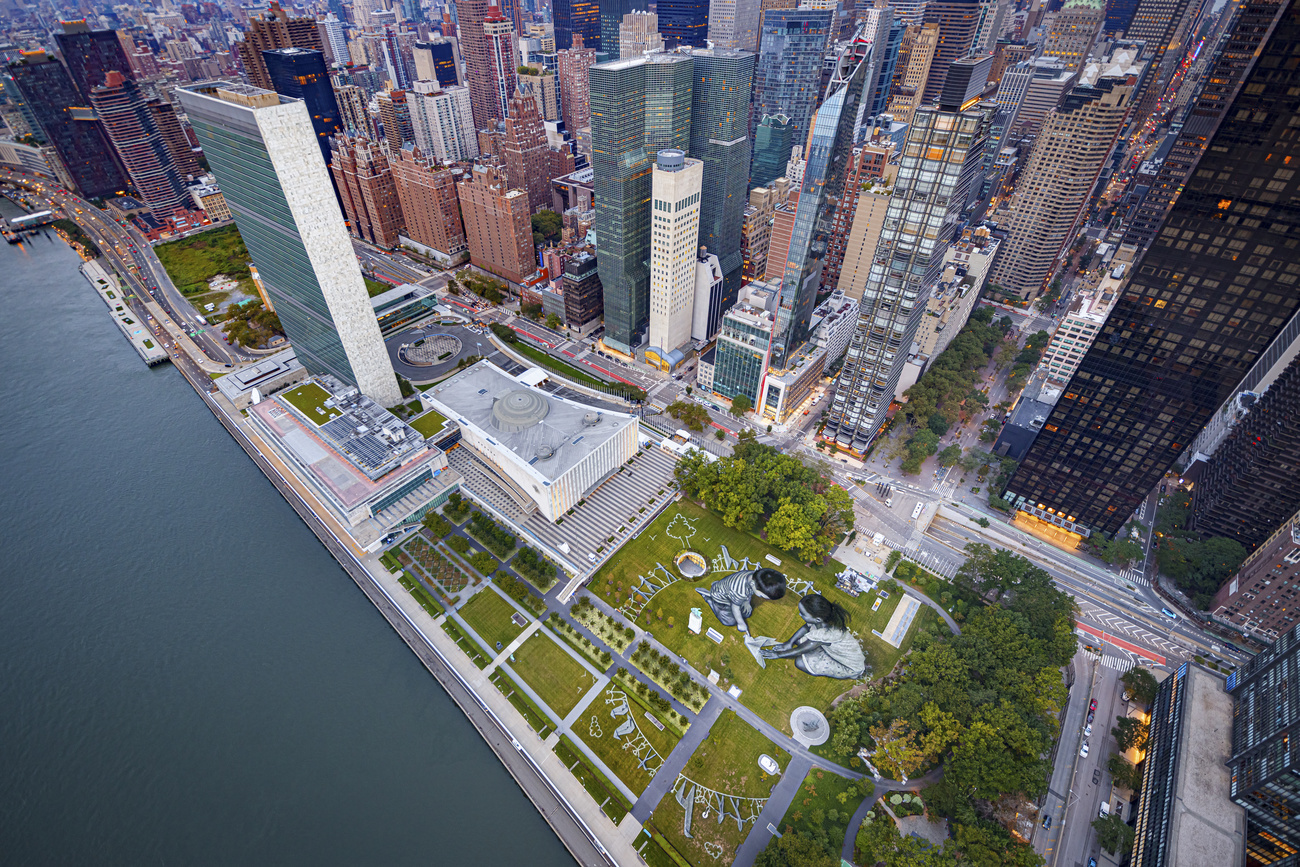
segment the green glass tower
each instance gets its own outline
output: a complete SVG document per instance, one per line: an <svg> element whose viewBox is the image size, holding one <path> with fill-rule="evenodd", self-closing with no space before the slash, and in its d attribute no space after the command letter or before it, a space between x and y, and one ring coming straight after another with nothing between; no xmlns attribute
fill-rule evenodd
<svg viewBox="0 0 1300 867"><path fill-rule="evenodd" d="M792 131L791 119L786 115L763 115L756 129L753 148L753 163L750 181L751 187L765 187L775 179L784 176L791 155L792 139Z"/></svg>
<svg viewBox="0 0 1300 867"><path fill-rule="evenodd" d="M720 309L726 310L735 302L742 279L743 261L741 238L751 150L749 136L749 104L756 59L754 52L730 49L705 48L689 51L693 64L690 156L704 163L700 219L699 244L718 256L724 279Z"/></svg>
<svg viewBox="0 0 1300 867"><path fill-rule="evenodd" d="M176 91L198 137L270 299L300 362L313 375L331 374L386 407L400 402L400 392L319 146L309 113L304 102L248 85L210 82L181 86Z"/></svg>
<svg viewBox="0 0 1300 867"><path fill-rule="evenodd" d="M649 320L651 170L660 148L689 149L691 121L692 59L688 55L660 54L596 64L590 68L590 96L598 267L604 293L605 343L618 351L632 354L645 338Z"/></svg>

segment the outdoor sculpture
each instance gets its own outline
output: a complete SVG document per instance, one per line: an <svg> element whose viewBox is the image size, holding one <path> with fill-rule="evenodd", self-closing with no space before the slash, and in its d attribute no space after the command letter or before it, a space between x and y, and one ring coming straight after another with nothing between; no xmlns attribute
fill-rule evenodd
<svg viewBox="0 0 1300 867"><path fill-rule="evenodd" d="M762 599L773 600L782 598L786 589L786 579L784 575L770 568L758 568L734 572L713 583L709 589L697 588L697 592L705 599L720 622L726 626L734 626L739 630L748 634L747 618L752 615L753 607L752 598L756 596Z"/></svg>
<svg viewBox="0 0 1300 867"><path fill-rule="evenodd" d="M797 609L805 622L788 641L764 647L759 652L765 659L793 658L798 669L811 675L841 679L859 678L866 672L866 657L859 642L848 629L849 615L845 609L816 593L803 596Z"/></svg>

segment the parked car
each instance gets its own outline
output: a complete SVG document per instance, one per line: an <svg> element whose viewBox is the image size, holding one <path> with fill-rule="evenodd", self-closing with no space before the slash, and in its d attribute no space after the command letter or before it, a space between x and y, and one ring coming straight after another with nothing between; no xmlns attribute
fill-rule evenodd
<svg viewBox="0 0 1300 867"><path fill-rule="evenodd" d="M1095 711L1097 705L1097 701L1094 697L1090 702L1089 707L1089 711Z"/></svg>
<svg viewBox="0 0 1300 867"><path fill-rule="evenodd" d="M1089 750L1089 743L1085 740L1082 744L1080 749L1079 756L1085 758L1088 756Z"/></svg>
<svg viewBox="0 0 1300 867"><path fill-rule="evenodd" d="M1052 818L1050 814L1043 817L1042 826L1045 828L1050 828L1052 823Z"/></svg>
<svg viewBox="0 0 1300 867"><path fill-rule="evenodd" d="M1090 737L1092 733L1092 726L1090 722L1089 724L1085 725L1083 732L1086 737Z"/></svg>

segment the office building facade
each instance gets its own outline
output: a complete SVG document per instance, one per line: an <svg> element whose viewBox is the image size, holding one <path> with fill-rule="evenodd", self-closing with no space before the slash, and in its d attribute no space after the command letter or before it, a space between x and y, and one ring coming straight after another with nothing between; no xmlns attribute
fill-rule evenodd
<svg viewBox="0 0 1300 867"><path fill-rule="evenodd" d="M108 73L115 72L127 79L134 79L134 74L116 30L92 31L84 20L62 22L62 32L53 35L61 58L82 98L79 104L88 106L93 89L105 84Z"/></svg>
<svg viewBox="0 0 1300 867"><path fill-rule="evenodd" d="M753 93L753 111L755 117L781 114L790 118L792 144L801 144L806 140L812 115L820 95L824 58L834 21L835 10L802 8L798 9L771 9L762 17L760 50L754 74Z"/></svg>
<svg viewBox="0 0 1300 867"><path fill-rule="evenodd" d="M656 7L660 23L660 30L669 49L681 46L704 47L707 41L708 29L709 0L660 0Z"/></svg>
<svg viewBox="0 0 1300 867"><path fill-rule="evenodd" d="M1227 689L1236 702L1231 759L1228 764L1231 777L1231 800L1246 811L1246 854L1249 862L1293 867L1300 851L1300 721L1300 626L1293 626L1228 678Z"/></svg>
<svg viewBox="0 0 1300 867"><path fill-rule="evenodd" d="M1138 78L1137 74L1121 77L1109 77L1075 87L1059 107L1048 116L1034 145L1008 210L1010 215L1009 233L1002 256L994 270L993 282L1029 301L1043 292L1056 269L1062 250L1071 243L1096 181L1130 110Z"/></svg>
<svg viewBox="0 0 1300 867"><path fill-rule="evenodd" d="M779 115L764 115L758 124L754 137L752 165L750 180L750 187L765 187L777 178L784 177L791 153L793 128L789 116Z"/></svg>
<svg viewBox="0 0 1300 867"><path fill-rule="evenodd" d="M327 170L319 152L309 114L303 103L260 88L216 82L183 86L175 92L193 126L241 234L258 269L260 280L302 365L315 375L329 374L352 385L382 405L395 406L401 396Z"/></svg>
<svg viewBox="0 0 1300 867"><path fill-rule="evenodd" d="M814 116L789 244L783 260L780 300L771 348L772 364L783 368L808 338L812 313L821 278L829 242L853 150L856 118L871 65L871 45L859 39L847 45L840 53L826 99ZM775 260L769 253L769 273Z"/></svg>
<svg viewBox="0 0 1300 867"><path fill-rule="evenodd" d="M762 383L769 366L772 331L774 320L772 309L776 302L777 288L770 284L751 284L743 288L739 302L724 313L714 349L712 391L728 399L743 395L750 399L752 405L757 407Z"/></svg>
<svg viewBox="0 0 1300 867"><path fill-rule="evenodd" d="M709 5L708 24L708 39L714 48L757 52L759 37L760 11L760 0L711 0Z"/></svg>
<svg viewBox="0 0 1300 867"><path fill-rule="evenodd" d="M652 170L651 267L647 359L653 353L660 366L666 369L671 365L672 353L689 343L693 316L697 239L700 233L701 193L705 166L699 159L688 159L682 150L661 149Z"/></svg>
<svg viewBox="0 0 1300 867"><path fill-rule="evenodd" d="M605 344L630 355L644 342L648 323L652 164L661 148L689 149L693 63L688 55L662 54L596 64L590 71L595 218L600 276L604 292Z"/></svg>
<svg viewBox="0 0 1300 867"><path fill-rule="evenodd" d="M234 46L246 77L253 86L267 90L274 90L274 84L267 69L262 53L267 50L293 47L322 52L323 48L315 19L309 16L291 17L273 0L268 11L263 17L250 20L243 39Z"/></svg>
<svg viewBox="0 0 1300 867"><path fill-rule="evenodd" d="M597 0L553 0L552 9L555 44L557 51L569 50L575 46L574 35L580 36L579 45L598 46L600 39L600 8Z"/></svg>
<svg viewBox="0 0 1300 867"><path fill-rule="evenodd" d="M325 62L324 54L320 51L290 47L263 51L263 61L274 90L282 95L302 100L308 109L323 157L328 162L330 158L330 138L343 132L343 123Z"/></svg>
<svg viewBox="0 0 1300 867"><path fill-rule="evenodd" d="M724 277L722 305L724 309L734 303L742 281L743 260L741 237L751 157L749 130L749 103L756 58L753 52L719 48L692 49L693 73L689 156L704 162L703 190L698 243L718 258Z"/></svg>
<svg viewBox="0 0 1300 867"><path fill-rule="evenodd" d="M1300 36L1300 13L1292 6L1282 15L1208 145L1207 154L1188 182L1103 328L1021 464L1000 495L1030 515L1081 535L1118 532L1168 468L1172 466L1300 306L1293 233L1300 229L1300 215L1281 205L1298 192L1295 172L1285 164L1300 157L1300 146L1289 133L1289 121L1300 109L1300 73L1286 66L1291 46Z"/></svg>
<svg viewBox="0 0 1300 867"><path fill-rule="evenodd" d="M457 263L468 253L468 244L460 212L456 184L464 170L443 167L423 153L414 145L407 145L389 162L405 226L405 237L417 244L445 266Z"/></svg>
<svg viewBox="0 0 1300 867"><path fill-rule="evenodd" d="M522 190L508 188L504 175L494 165L475 165L468 177L458 183L457 188L472 264L519 286L536 273L537 263L533 253L531 218L527 194Z"/></svg>

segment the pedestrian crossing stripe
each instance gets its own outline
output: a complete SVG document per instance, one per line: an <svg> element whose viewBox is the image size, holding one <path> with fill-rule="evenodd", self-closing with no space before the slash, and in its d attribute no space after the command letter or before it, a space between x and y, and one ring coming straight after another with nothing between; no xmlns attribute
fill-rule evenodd
<svg viewBox="0 0 1300 867"><path fill-rule="evenodd" d="M1101 660L1102 665L1122 672L1125 672L1134 667L1134 661L1129 657L1117 657L1106 654L1103 654Z"/></svg>

